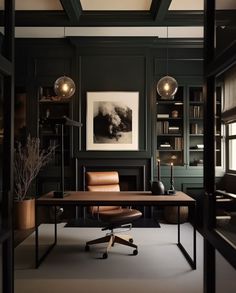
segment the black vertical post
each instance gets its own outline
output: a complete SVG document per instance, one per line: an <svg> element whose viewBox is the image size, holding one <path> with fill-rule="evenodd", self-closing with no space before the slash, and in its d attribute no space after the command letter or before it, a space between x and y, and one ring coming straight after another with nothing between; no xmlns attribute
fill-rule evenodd
<svg viewBox="0 0 236 293"><path fill-rule="evenodd" d="M38 220L38 207L36 203L35 210L35 268L38 268L39 262L39 245L38 228L39 225Z"/></svg>
<svg viewBox="0 0 236 293"><path fill-rule="evenodd" d="M60 154L61 152L60 161L60 186L59 191L54 191L54 197L61 198L65 197L64 196L64 126L63 121L60 125L60 132L61 137L60 146Z"/></svg>
<svg viewBox="0 0 236 293"><path fill-rule="evenodd" d="M208 236L215 225L214 208L215 198L214 200L215 184L215 99L214 95L215 89L215 79L214 75L209 75L208 72L209 65L213 61L215 53L214 45L215 41L215 0L209 1L205 0L204 3L204 88L203 92L204 98L204 187L205 191L204 202L204 233L206 237L204 240L204 293L215 293L215 250L208 240Z"/></svg>
<svg viewBox="0 0 236 293"><path fill-rule="evenodd" d="M178 204L177 210L178 224L178 244L180 244L180 207Z"/></svg>
<svg viewBox="0 0 236 293"><path fill-rule="evenodd" d="M2 179L3 181L3 195L2 204L4 207L2 210L2 225L3 229L10 230L12 235L6 239L3 244L2 251L3 270L2 275L2 289L4 293L10 293L14 292L14 273L13 269L14 265L13 248L13 229L12 225L13 209L13 167L14 145L14 43L15 11L15 0L4 0L4 7L5 8L4 15L4 47L3 54L11 63L11 74L7 75L4 75L4 91L3 95L4 99L4 109L3 113L4 117L4 122L3 159L3 170L4 170Z"/></svg>
<svg viewBox="0 0 236 293"><path fill-rule="evenodd" d="M60 187L61 195L63 198L64 192L64 126L62 122L61 127L61 185Z"/></svg>

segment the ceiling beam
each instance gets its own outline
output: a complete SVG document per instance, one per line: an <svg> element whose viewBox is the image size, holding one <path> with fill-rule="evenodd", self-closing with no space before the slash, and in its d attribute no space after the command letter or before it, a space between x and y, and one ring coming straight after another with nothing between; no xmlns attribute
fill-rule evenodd
<svg viewBox="0 0 236 293"><path fill-rule="evenodd" d="M82 13L82 7L80 1L81 0L60 0L61 4L71 23L76 24L76 23L78 24L80 17Z"/></svg>
<svg viewBox="0 0 236 293"><path fill-rule="evenodd" d="M151 7L150 6L150 11L154 21L160 21L164 19L167 13L172 0L152 0Z"/></svg>
<svg viewBox="0 0 236 293"><path fill-rule="evenodd" d="M150 11L138 11L116 12L112 11L90 12L83 12L78 23L72 22L67 16L64 11L16 11L15 25L25 27L57 27L69 26L74 27L78 26L81 27L86 26L103 27L116 26L125 27L123 26L132 27L139 26L143 27L166 26L203 26L203 11L168 11L165 18L161 20L154 21ZM4 24L3 12L0 10L0 25Z"/></svg>

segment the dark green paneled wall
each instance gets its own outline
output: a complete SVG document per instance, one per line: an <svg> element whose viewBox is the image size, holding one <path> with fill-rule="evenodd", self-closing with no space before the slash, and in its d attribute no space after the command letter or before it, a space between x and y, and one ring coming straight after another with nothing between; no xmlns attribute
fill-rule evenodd
<svg viewBox="0 0 236 293"><path fill-rule="evenodd" d="M81 121L84 125L81 130L75 130L73 137L73 155L84 160L102 158L106 161L112 158L131 159L146 159L151 161L155 153L154 134L156 118L156 83L161 76L166 74L166 59L167 53L166 40L155 38L136 37L132 38L125 37L93 38L86 37L68 39L16 39L16 85L25 86L29 99L28 103L31 110L28 114L32 118L28 120L33 122L30 128L35 129L37 120L34 112L37 102L37 88L39 84L53 85L54 80L64 72L75 79L77 90L72 103L73 110L71 114L75 120ZM86 151L86 91L140 91L139 112L140 127L139 132L139 151ZM169 73L174 75L181 83L192 84L202 82L202 39L168 39ZM185 172L180 168L176 173L176 180L177 188L182 189L183 184L194 182L198 184L202 182L202 172L191 171ZM153 164L149 174L154 174ZM164 179L168 181L168 173Z"/></svg>

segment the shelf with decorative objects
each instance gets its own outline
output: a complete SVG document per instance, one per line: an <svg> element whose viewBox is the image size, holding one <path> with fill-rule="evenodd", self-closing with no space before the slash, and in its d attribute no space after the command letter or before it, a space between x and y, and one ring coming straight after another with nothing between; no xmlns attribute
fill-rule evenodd
<svg viewBox="0 0 236 293"><path fill-rule="evenodd" d="M188 128L189 129L188 134L188 138L189 146L188 150L189 166L203 167L203 158L204 146L203 142L204 134L203 136L204 130L203 120L204 112L203 93L202 86L189 86L187 90L187 98L189 111Z"/></svg>
<svg viewBox="0 0 236 293"><path fill-rule="evenodd" d="M56 123L55 124L55 119L59 119L63 117L63 116L70 117L70 99L62 98L56 95L54 91L53 86L40 86L38 90L38 135L40 138L42 148L51 145L56 145L58 146L55 152L54 158L50 165L53 166L59 166L61 157L60 151L61 139L61 125ZM66 127L63 134L64 140L64 150L65 166L69 166L70 162L70 131L68 127Z"/></svg>
<svg viewBox="0 0 236 293"><path fill-rule="evenodd" d="M165 165L169 164L171 159L177 165L184 165L184 154L183 156L184 148L184 113L183 109L184 101L184 87L180 86L179 87L173 99L167 100L162 100L162 96L157 95L156 110L156 159L160 160L161 164Z"/></svg>
<svg viewBox="0 0 236 293"><path fill-rule="evenodd" d="M156 106L156 145L156 160L160 160L160 164L163 166L168 166L173 161L174 166L183 170L191 169L202 173L204 162L204 111L203 90L202 85L186 85L180 85L176 94L171 100L162 99L157 93ZM217 121L216 126L216 166L222 167L222 151L223 139L221 118L221 94L220 89L218 89L216 105L216 112L215 116Z"/></svg>

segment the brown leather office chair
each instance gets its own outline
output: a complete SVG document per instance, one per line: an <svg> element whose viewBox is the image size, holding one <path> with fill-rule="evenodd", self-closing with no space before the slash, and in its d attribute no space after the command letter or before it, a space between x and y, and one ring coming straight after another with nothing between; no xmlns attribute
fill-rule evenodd
<svg viewBox="0 0 236 293"><path fill-rule="evenodd" d="M115 235L113 230L118 227L127 226L126 223L131 229L131 222L141 217L142 213L139 211L134 209L119 207L121 206L92 206L87 210L95 217L97 217L109 225L101 230L111 230L106 236L87 242L86 245L85 250L88 251L90 245L109 242L108 243L106 250L103 254L104 259L108 257L108 250L116 243L118 243L135 248L133 252L134 256L138 254L137 245L133 244L133 240L129 235L123 236L119 236ZM86 174L87 190L96 192L101 191L107 192L108 191L120 191L119 181L119 177L118 172L112 171L107 172L87 172Z"/></svg>

